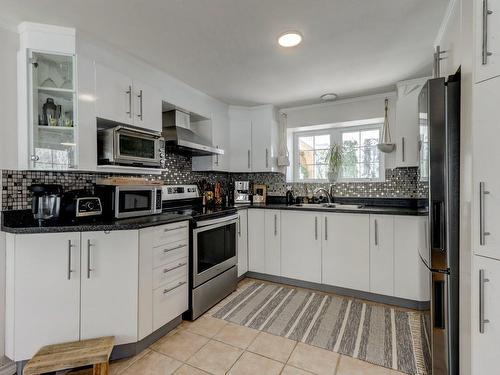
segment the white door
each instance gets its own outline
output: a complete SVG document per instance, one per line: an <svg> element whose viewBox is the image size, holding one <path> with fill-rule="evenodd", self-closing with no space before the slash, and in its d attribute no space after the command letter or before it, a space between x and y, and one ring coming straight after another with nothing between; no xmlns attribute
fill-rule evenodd
<svg viewBox="0 0 500 375"><path fill-rule="evenodd" d="M252 168L251 162L252 154L251 146L252 138L252 123L250 113L250 111L246 109L236 109L230 108L229 112L230 130L230 155L231 153L230 164L231 172L251 172Z"/></svg>
<svg viewBox="0 0 500 375"><path fill-rule="evenodd" d="M248 212L248 267L250 271L261 273L265 273L265 209L249 209Z"/></svg>
<svg viewBox="0 0 500 375"><path fill-rule="evenodd" d="M474 256L473 262L472 289L472 374L494 374L498 373L498 350L500 343L500 300L498 297L500 294L500 262L479 256ZM480 324L482 320L485 324Z"/></svg>
<svg viewBox="0 0 500 375"><path fill-rule="evenodd" d="M474 48L475 82L482 81L500 75L500 0L474 0Z"/></svg>
<svg viewBox="0 0 500 375"><path fill-rule="evenodd" d="M131 79L124 74L98 64L95 65L96 109L96 116L105 119L127 124L133 125L134 121L133 107L134 105L134 94Z"/></svg>
<svg viewBox="0 0 500 375"><path fill-rule="evenodd" d="M500 164L500 150L497 143L500 138L500 128L497 123L500 113L498 102L498 96L500 92L500 78L495 78L490 80L474 85L474 131L472 135L473 139L473 187L474 191L473 218L474 229L473 234L473 251L477 254L500 259L500 209L500 175L495 167Z"/></svg>
<svg viewBox="0 0 500 375"><path fill-rule="evenodd" d="M237 225L238 233L238 240L237 244L238 248L238 278L244 274L248 271L248 210L240 210L238 213L238 227Z"/></svg>
<svg viewBox="0 0 500 375"><path fill-rule="evenodd" d="M323 215L315 212L281 211L281 228L282 232L281 241L281 275L284 277L317 283L321 283L321 252Z"/></svg>
<svg viewBox="0 0 500 375"><path fill-rule="evenodd" d="M369 269L370 265L369 256L369 215L360 214L334 213L324 215L324 229L322 251L322 283L346 288L364 291L369 291Z"/></svg>
<svg viewBox="0 0 500 375"><path fill-rule="evenodd" d="M427 217L411 216L394 216L394 296L417 301L428 301L430 296L429 285L430 275L428 270L420 258L419 251L425 256L427 244Z"/></svg>
<svg viewBox="0 0 500 375"><path fill-rule="evenodd" d="M81 338L86 339L110 335L115 336L115 344L123 344L137 341L138 323L138 231L132 230L128 231L96 232L82 232L82 253L81 314Z"/></svg>
<svg viewBox="0 0 500 375"><path fill-rule="evenodd" d="M390 215L370 215L370 292L380 294L392 296L394 293L394 217Z"/></svg>
<svg viewBox="0 0 500 375"><path fill-rule="evenodd" d="M229 119L227 115L222 115L212 114L212 139L214 146L223 150L225 154L212 156L213 162L213 171L230 171L230 159L231 155L230 144L230 138Z"/></svg>
<svg viewBox="0 0 500 375"><path fill-rule="evenodd" d="M158 132L162 132L162 99L160 94L157 89L141 82L134 81L134 125L139 127Z"/></svg>
<svg viewBox="0 0 500 375"><path fill-rule="evenodd" d="M8 249L7 266L13 271L12 276L13 306L8 301L7 308L7 314L14 313L13 322L14 326L13 333L14 340L13 352L8 355L17 361L29 359L44 345L74 341L80 339L79 324L80 290L80 233L51 233L49 234L28 234L15 236L15 246Z"/></svg>
<svg viewBox="0 0 500 375"><path fill-rule="evenodd" d="M265 273L270 275L281 276L281 214L280 210L265 210Z"/></svg>

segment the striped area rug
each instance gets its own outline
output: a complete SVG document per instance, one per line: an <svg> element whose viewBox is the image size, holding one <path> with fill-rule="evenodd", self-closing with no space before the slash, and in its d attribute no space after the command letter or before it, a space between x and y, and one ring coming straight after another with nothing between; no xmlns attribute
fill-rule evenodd
<svg viewBox="0 0 500 375"><path fill-rule="evenodd" d="M375 364L410 374L430 374L430 347L425 327L428 322L423 314L399 310L389 307L331 295L275 284L255 282L248 285L245 289L213 315L217 318L333 351Z"/></svg>

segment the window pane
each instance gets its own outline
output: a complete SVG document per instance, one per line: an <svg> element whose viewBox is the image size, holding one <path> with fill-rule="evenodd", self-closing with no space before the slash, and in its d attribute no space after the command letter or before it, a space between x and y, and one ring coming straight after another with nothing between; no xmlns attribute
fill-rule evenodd
<svg viewBox="0 0 500 375"><path fill-rule="evenodd" d="M313 150L314 146L314 137L310 136L312 137L299 137L298 143L299 145L299 150Z"/></svg>
<svg viewBox="0 0 500 375"><path fill-rule="evenodd" d="M314 148L317 149L328 149L330 146L330 135L322 135L318 136L315 136L315 141Z"/></svg>

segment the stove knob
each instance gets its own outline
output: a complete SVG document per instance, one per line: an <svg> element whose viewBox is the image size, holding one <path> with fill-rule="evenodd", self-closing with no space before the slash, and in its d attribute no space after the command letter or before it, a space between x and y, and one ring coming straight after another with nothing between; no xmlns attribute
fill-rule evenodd
<svg viewBox="0 0 500 375"><path fill-rule="evenodd" d="M86 206L88 210L93 210L94 208L94 203L90 201L88 202L87 202Z"/></svg>

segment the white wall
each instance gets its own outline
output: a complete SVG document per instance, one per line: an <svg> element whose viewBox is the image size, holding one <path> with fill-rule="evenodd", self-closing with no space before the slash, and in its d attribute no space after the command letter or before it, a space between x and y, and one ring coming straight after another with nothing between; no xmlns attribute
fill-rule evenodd
<svg viewBox="0 0 500 375"><path fill-rule="evenodd" d="M0 26L0 81L2 87L0 91L0 169L11 169L16 167L17 163L17 92L17 52L19 41L18 33L5 29Z"/></svg>

